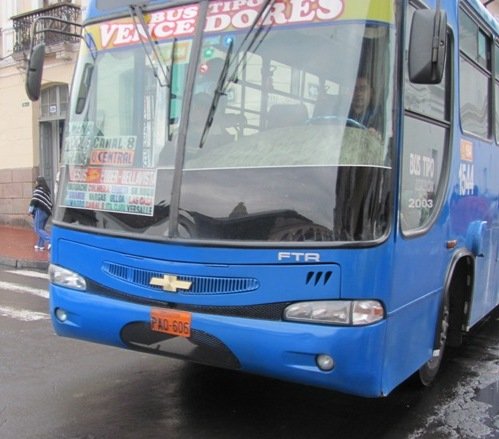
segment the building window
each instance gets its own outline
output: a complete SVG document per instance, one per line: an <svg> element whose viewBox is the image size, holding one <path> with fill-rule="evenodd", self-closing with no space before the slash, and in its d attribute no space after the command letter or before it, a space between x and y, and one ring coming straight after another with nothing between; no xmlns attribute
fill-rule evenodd
<svg viewBox="0 0 499 439"><path fill-rule="evenodd" d="M41 119L47 120L52 119L64 119L66 115L68 103L68 87L66 83L62 85L57 85L44 89L41 94Z"/></svg>

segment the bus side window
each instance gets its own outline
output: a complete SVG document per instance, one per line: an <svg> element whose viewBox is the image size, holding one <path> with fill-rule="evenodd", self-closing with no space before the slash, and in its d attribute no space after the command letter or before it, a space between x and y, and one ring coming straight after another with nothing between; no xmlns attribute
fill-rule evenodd
<svg viewBox="0 0 499 439"><path fill-rule="evenodd" d="M465 11L461 10L460 15L460 103L461 121L463 130L483 138L487 138L491 135L490 110L489 106L492 74L491 73L491 39Z"/></svg>
<svg viewBox="0 0 499 439"><path fill-rule="evenodd" d="M499 143L499 46L495 44L495 92L495 128L496 144Z"/></svg>
<svg viewBox="0 0 499 439"><path fill-rule="evenodd" d="M406 69L405 80L405 107L400 205L400 220L402 232L407 233L425 230L435 216L438 200L444 195L444 168L449 152L450 110L450 80L452 51L448 49L443 78L439 84L415 84L410 81ZM408 10L407 22L411 23L415 8L411 5ZM408 49L409 35L409 30L406 35L406 54Z"/></svg>

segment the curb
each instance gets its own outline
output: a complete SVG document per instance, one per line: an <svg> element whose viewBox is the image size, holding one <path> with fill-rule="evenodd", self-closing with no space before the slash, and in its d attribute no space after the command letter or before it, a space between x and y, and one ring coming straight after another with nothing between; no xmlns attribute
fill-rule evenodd
<svg viewBox="0 0 499 439"><path fill-rule="evenodd" d="M33 269L44 270L44 271L48 270L49 262L47 261L42 261L26 260L11 258L3 256L0 256L0 265L15 268L29 268Z"/></svg>

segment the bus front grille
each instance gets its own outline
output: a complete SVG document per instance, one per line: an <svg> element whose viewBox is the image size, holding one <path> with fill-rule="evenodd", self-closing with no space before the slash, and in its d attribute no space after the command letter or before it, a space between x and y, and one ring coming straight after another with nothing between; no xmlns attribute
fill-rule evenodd
<svg viewBox="0 0 499 439"><path fill-rule="evenodd" d="M253 278L243 278L199 276L182 275L177 277L179 281L186 281L191 283L190 288L182 291L182 294L204 295L217 294L233 294L244 293L256 290L259 286L259 282ZM150 285L151 278L160 278L164 276L165 272L154 271L107 262L103 264L103 270L107 275L137 286L150 288L156 290L162 290L161 286Z"/></svg>

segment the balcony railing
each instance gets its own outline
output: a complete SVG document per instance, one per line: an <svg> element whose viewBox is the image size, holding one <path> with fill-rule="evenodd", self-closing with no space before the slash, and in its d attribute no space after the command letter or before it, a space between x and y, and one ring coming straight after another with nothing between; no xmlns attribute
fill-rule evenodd
<svg viewBox="0 0 499 439"><path fill-rule="evenodd" d="M15 30L15 38L13 50L14 54L30 50L32 28L32 24L38 17L47 16L78 23L81 23L81 11L79 6L66 2L62 2L48 7L39 9L12 17L14 32ZM47 47L47 51L50 51L50 46L54 46L66 42L78 42L80 38L49 31L37 34L34 42L35 44L44 41ZM58 23L50 27L56 29L70 33L77 33L78 29L74 26Z"/></svg>

